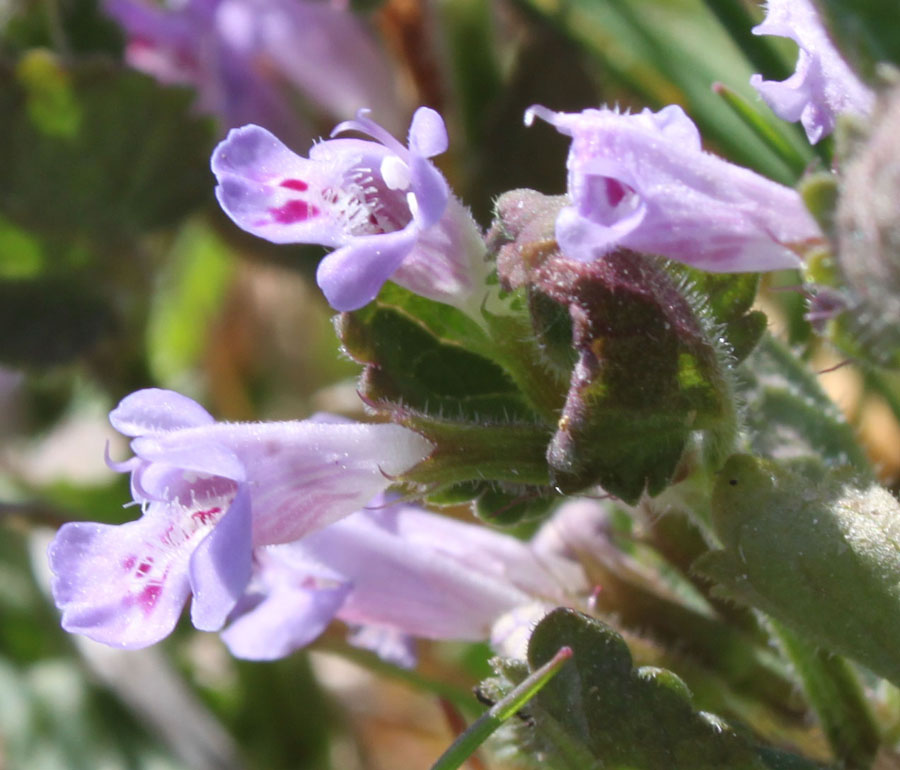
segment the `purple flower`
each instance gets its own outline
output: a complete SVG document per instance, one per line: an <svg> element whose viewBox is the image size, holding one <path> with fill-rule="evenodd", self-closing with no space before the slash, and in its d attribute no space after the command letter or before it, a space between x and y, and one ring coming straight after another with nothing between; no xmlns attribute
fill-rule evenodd
<svg viewBox="0 0 900 770"><path fill-rule="evenodd" d="M143 507L139 520L117 526L94 523L72 523L62 526L49 550L54 599L63 613L63 627L101 642L127 648L145 647L170 634L188 597L193 594L191 613L196 628L218 630L251 580L253 547L298 540L357 510L390 484L389 477L404 472L428 455L432 446L417 434L399 426L304 421L275 423L218 423L196 402L168 390L141 390L124 399L109 417L115 429L132 438L134 457L113 467L130 473L134 499Z"/></svg>
<svg viewBox="0 0 900 770"><path fill-rule="evenodd" d="M400 665L413 665L412 638L480 640L489 638L492 625L507 612L540 599L558 601L566 595L544 560L538 559L528 545L512 537L434 514L410 505L396 504L363 510L297 542L257 550L255 574L248 591L235 610L222 637L235 656L254 659L270 659L284 656L315 639L334 617L353 627L352 643L363 646Z"/></svg>
<svg viewBox="0 0 900 770"><path fill-rule="evenodd" d="M584 262L599 258L619 248L660 255L712 272L745 272L797 267L802 263L797 252L823 236L796 191L701 150L700 132L679 106L669 106L656 113L623 114L611 109L590 109L578 114L557 113L536 105L526 112L526 124L538 116L573 138L568 158L568 191L572 204L561 211L556 221L556 236L561 249L567 257Z"/></svg>
<svg viewBox="0 0 900 770"><path fill-rule="evenodd" d="M797 43L799 51L795 73L783 82L765 81L759 73L752 76L750 82L763 99L780 118L793 122L800 120L810 142L814 144L832 132L837 114L845 113L870 114L874 101L874 93L858 79L829 39L825 28L812 0L770 0L767 6L767 15L764 21L753 29L754 34L786 37Z"/></svg>
<svg viewBox="0 0 900 770"><path fill-rule="evenodd" d="M168 84L192 85L198 92L198 108L222 118L228 128L254 121L302 142L315 134L308 121L288 105L297 102L297 94L310 106L311 117L345 118L353 115L364 103L376 106L387 119L400 121L389 68L366 28L353 13L333 3L310 0L190 0L165 8L143 0L106 0L106 11L120 23L127 35L126 59L130 65Z"/></svg>
<svg viewBox="0 0 900 770"><path fill-rule="evenodd" d="M445 151L448 143L444 122L435 111L422 107L414 114L406 148L361 111L356 120L340 124L332 134L354 129L378 140L330 139L312 146L308 159L296 155L265 129L252 125L231 131L212 156L212 168L219 182L215 192L223 209L243 230L276 243L316 243L336 249L319 264L317 280L331 305L338 310L354 310L372 300L388 278L425 297L466 308L482 300L472 294L476 286L483 285L485 247L472 217L450 193L446 181L428 159Z"/></svg>

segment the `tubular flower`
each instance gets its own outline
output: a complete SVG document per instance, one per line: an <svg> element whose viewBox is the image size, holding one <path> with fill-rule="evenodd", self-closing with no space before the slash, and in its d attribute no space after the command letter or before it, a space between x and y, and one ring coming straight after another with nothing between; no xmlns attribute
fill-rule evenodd
<svg viewBox="0 0 900 770"><path fill-rule="evenodd" d="M447 183L429 159L447 150L448 140L443 120L435 111L422 107L414 113L406 148L361 111L356 120L339 124L332 134L354 129L378 141L347 138L325 140L313 146L307 158L299 157L265 129L252 125L231 131L212 156L212 169L218 180L216 195L223 209L240 228L275 243L315 243L336 249L320 262L316 279L332 307L342 311L357 309L374 298L388 278L420 295L470 310L483 299L473 292L485 282L484 245L479 231L469 212L451 195Z"/></svg>
<svg viewBox="0 0 900 770"><path fill-rule="evenodd" d="M874 106L874 93L858 79L832 43L813 3L809 0L769 0L765 21L753 28L754 34L786 37L797 43L799 50L795 73L784 81L765 81L759 73L752 76L750 82L763 99L780 118L792 122L801 121L810 143L814 144L833 131L837 115L845 112L868 115Z"/></svg>
<svg viewBox="0 0 900 770"><path fill-rule="evenodd" d="M640 114L623 114L611 109L590 109L577 114L557 113L536 105L526 112L526 124L538 116L573 138L568 158L568 189L571 205L562 209L555 223L556 237L563 254L574 260L591 261L621 248L670 258L711 272L751 272L797 267L802 263L798 252L823 237L797 192L702 150L698 129L680 107L671 105L655 113L645 109Z"/></svg>
<svg viewBox="0 0 900 770"><path fill-rule="evenodd" d="M273 423L218 423L196 402L168 390L141 390L124 399L109 417L115 429L132 438L133 458L112 467L131 474L132 496L143 507L140 519L116 526L87 522L64 524L49 548L53 592L65 629L117 647L138 648L157 642L171 632L188 597L193 595L191 614L194 625L201 630L218 630L243 594L252 573L252 548L300 539L354 512L389 485L389 476L403 473L430 453L431 445L414 432L399 426L304 421Z"/></svg>
<svg viewBox="0 0 900 770"><path fill-rule="evenodd" d="M543 560L537 558L527 543L482 527L460 522L405 504L386 505L375 499L372 506L296 542L256 550L255 569L249 589L232 614L231 622L221 635L235 656L256 659L282 658L317 637L333 618L342 620L353 628L352 643L371 649L396 664L413 665L412 638L481 640L489 638L493 623L514 608L534 602L539 597L552 602L565 598L562 588Z"/></svg>

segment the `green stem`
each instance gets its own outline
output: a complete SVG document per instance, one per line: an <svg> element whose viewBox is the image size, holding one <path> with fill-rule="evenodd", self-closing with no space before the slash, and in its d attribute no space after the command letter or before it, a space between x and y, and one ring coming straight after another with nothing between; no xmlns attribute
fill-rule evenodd
<svg viewBox="0 0 900 770"><path fill-rule="evenodd" d="M810 703L815 711L835 755L850 770L865 770L871 767L880 744L877 726L856 675L850 666L843 658L824 651L796 635L777 621L771 621L772 628L784 651L795 667Z"/></svg>
<svg viewBox="0 0 900 770"><path fill-rule="evenodd" d="M559 671L566 661L572 657L572 650L568 647L562 647L549 661L531 674L471 725L467 730L460 735L432 766L431 770L456 770L480 747L483 742L505 722L525 706Z"/></svg>

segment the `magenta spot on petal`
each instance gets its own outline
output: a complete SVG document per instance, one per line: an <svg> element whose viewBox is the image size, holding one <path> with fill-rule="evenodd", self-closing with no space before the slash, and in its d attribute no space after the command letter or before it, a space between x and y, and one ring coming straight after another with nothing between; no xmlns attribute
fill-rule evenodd
<svg viewBox="0 0 900 770"><path fill-rule="evenodd" d="M223 510L219 507L215 507L210 509L201 511L196 511L191 514L192 519L198 521L203 525L207 524L215 520L216 516Z"/></svg>
<svg viewBox="0 0 900 770"><path fill-rule="evenodd" d="M152 611L158 602L161 595L163 586L157 583L153 583L146 586L138 597L138 601L142 608L148 613Z"/></svg>
<svg viewBox="0 0 900 770"><path fill-rule="evenodd" d="M615 207L625 198L630 189L615 179L606 178L606 194L610 206Z"/></svg>
<svg viewBox="0 0 900 770"><path fill-rule="evenodd" d="M141 577L145 576L151 571L152 567L152 559L148 558L147 560L142 562L138 567L136 571L136 574Z"/></svg>
<svg viewBox="0 0 900 770"><path fill-rule="evenodd" d="M134 555L130 555L130 556L123 560L121 564L123 570L127 572L131 570L134 565L136 561L136 557Z"/></svg>
<svg viewBox="0 0 900 770"><path fill-rule="evenodd" d="M307 182L297 179L285 179L280 184L280 186L297 191L306 191L309 186Z"/></svg>
<svg viewBox="0 0 900 770"><path fill-rule="evenodd" d="M302 221L319 214L319 210L314 206L309 205L305 200L294 199L279 207L270 209L270 212L275 220L281 224L291 224Z"/></svg>

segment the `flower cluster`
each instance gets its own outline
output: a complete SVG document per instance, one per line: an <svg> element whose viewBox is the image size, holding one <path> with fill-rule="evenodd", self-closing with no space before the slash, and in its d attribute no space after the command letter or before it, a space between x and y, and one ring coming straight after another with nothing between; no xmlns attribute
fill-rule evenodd
<svg viewBox="0 0 900 770"><path fill-rule="evenodd" d="M561 601L565 595L544 561L519 540L381 496L391 481L427 457L433 447L415 432L395 425L368 425L327 418L285 423L219 424L195 402L172 391L144 390L127 397L109 416L114 427L132 439L133 458L112 467L130 473L134 498L142 507L142 518L119 526L80 522L63 525L49 549L54 594L66 629L128 650L153 644L170 633L190 596L192 622L200 630L218 631L235 656L254 659L281 658L316 638L334 617L355 628L352 641L404 666L414 662L410 637L486 640L496 619L517 607L541 599Z"/></svg>
<svg viewBox="0 0 900 770"><path fill-rule="evenodd" d="M64 627L122 647L141 647L158 641L171 631L189 595L193 595L191 610L193 624L206 631L220 628L244 592L253 572L253 548L295 541L358 510L389 485L388 476L402 473L429 455L431 445L415 433L396 425L367 425L313 420L300 422L219 424L197 403L172 391L140 390L125 399L111 414L112 426L132 439L133 458L112 467L131 474L133 498L143 507L141 519L118 526L75 522L62 527L49 551L55 576L54 594L63 612Z"/></svg>
<svg viewBox="0 0 900 770"><path fill-rule="evenodd" d="M399 498L390 488L439 456L459 460L458 446L448 450L418 426L401 397L389 417L409 417L400 424L361 424L328 417L281 423L219 423L196 402L171 391L141 390L124 399L111 414L112 426L131 439L132 458L109 465L128 474L141 518L118 526L80 522L63 525L50 548L53 592L65 629L111 645L139 649L169 635L189 599L194 626L218 633L236 656L255 659L279 658L314 640L334 618L352 627L351 641L401 665L411 665L413 638L493 639L498 648L552 604L573 602L591 589L578 549L603 550L596 504L585 502L563 506L531 543L440 515ZM449 149L443 117L423 106L412 117L406 145L361 110L301 157L260 124L234 128L214 151L211 162L219 205L239 228L274 243L317 243L332 250L318 266L317 281L333 309L353 312L375 299L387 281L483 320L496 287L491 245L432 160ZM625 296L620 279L636 264L659 266L659 256L718 274L800 268L808 249L822 245L825 237L797 191L704 151L697 127L678 105L631 114L607 107L570 114L535 106L526 111L527 124L539 117L570 138L567 196L561 201L529 192L516 199L551 218L546 235L524 244L502 233L523 262L553 252L553 269L574 271L573 262L614 265L605 296ZM166 80L197 84L202 108L226 114L231 125L255 115L274 126L282 104L260 66L261 56L335 114L385 89L379 60L351 16L334 6L298 0L191 0L179 11L165 11L130 0L108 0L108 9L130 33L130 61ZM802 122L812 143L827 135L841 112L868 113L873 98L832 47L811 2L773 2L757 33L788 36L801 45L797 73L782 84L752 79L764 98L781 117ZM608 317L591 318L588 362L601 370ZM686 353L672 363L672 379L680 388L706 371ZM480 468L462 483L519 482L518 469L493 480ZM647 304L672 295L629 286L629 297ZM591 295L592 274L582 265L579 301ZM332 75L325 85L303 57L312 57ZM516 211L526 233L538 215ZM540 495L549 496L549 476L539 473ZM567 282L553 272L554 290L565 293ZM560 303L576 314L585 310L574 301ZM693 323L683 325L697 338L705 331ZM317 45L323 29L334 47ZM536 429L543 453L548 431ZM681 291L666 275L666 291Z"/></svg>

